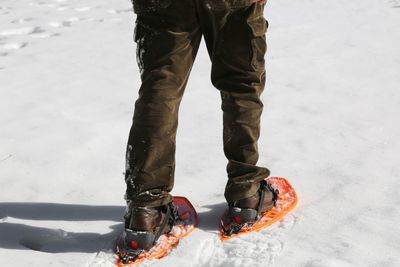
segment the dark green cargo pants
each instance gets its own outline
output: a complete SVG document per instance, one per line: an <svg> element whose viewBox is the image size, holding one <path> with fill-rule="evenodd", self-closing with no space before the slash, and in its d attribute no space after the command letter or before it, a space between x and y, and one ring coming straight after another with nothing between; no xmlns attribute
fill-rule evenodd
<svg viewBox="0 0 400 267"><path fill-rule="evenodd" d="M266 34L268 23L263 14L264 4L250 0L133 0L133 6L136 17L134 39L137 45L137 61L141 74L141 85L135 107L132 126L129 137L126 156L126 171L125 178L127 185L126 198L138 206L156 206L165 204L173 199L169 192L173 189L175 162L175 141L178 122L178 109L203 35L212 64L211 82L221 93L223 117L223 149L228 160L227 169L228 179L225 191L225 197L228 202L241 199L255 194L259 187L259 181L269 176L269 169L255 165L259 159L257 143L260 132L260 118L263 107L260 97L265 85L265 70Z"/></svg>

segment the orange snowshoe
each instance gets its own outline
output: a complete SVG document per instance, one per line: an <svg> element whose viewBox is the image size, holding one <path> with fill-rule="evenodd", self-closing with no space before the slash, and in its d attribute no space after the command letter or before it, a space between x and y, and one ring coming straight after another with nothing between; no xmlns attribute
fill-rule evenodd
<svg viewBox="0 0 400 267"><path fill-rule="evenodd" d="M292 210L296 205L298 201L297 194L287 179L278 177L271 177L262 181L259 192L260 194L260 199L259 203L263 203L264 195L267 189L273 193L273 203L272 208L267 211L260 212L260 204L256 209L250 208L243 208L237 207L230 203L228 208L222 217L220 228L221 240L226 240L249 232L258 231L267 227L280 220Z"/></svg>

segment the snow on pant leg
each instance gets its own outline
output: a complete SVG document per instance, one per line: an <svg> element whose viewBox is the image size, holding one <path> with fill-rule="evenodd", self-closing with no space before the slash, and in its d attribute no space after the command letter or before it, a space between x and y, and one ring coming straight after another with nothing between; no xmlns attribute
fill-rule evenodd
<svg viewBox="0 0 400 267"><path fill-rule="evenodd" d="M263 104L260 98L265 86L265 72L266 34L268 23L263 14L264 4L250 0L216 0L210 1L204 0L212 9L201 9L210 17L211 25L207 21L203 22L205 30L204 34L210 56L212 60L212 70L211 77L213 85L221 92L223 119L223 138L224 152L228 160L227 168L228 180L225 191L225 198L229 202L245 198L255 194L259 187L259 182L269 176L270 172L267 168L256 165L259 156L257 143L260 135L260 119L263 108ZM207 17L200 14L200 18Z"/></svg>
<svg viewBox="0 0 400 267"><path fill-rule="evenodd" d="M195 13L195 9L192 0L133 0L133 5L137 18L135 24L134 40L137 44L137 62L141 72L141 84L135 106L132 125L129 136L126 154L126 167L125 180L127 185L126 199L131 201L135 206L145 206L149 207L163 205L173 200L170 194L174 183L176 133L178 124L178 110L201 39L201 33Z"/></svg>

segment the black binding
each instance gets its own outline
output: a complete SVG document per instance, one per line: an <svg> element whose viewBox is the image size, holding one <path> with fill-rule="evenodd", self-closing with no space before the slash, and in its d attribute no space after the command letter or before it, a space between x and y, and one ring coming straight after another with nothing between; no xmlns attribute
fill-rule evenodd
<svg viewBox="0 0 400 267"><path fill-rule="evenodd" d="M125 246L126 250L124 253L120 251L120 258L123 264L127 264L137 259L144 251L148 250L153 247L159 238L163 233L164 229L168 225L171 230L175 223L178 218L178 212L173 202L170 203L162 207L162 209L166 209L166 213L165 217L160 226L156 234L150 232L140 231L133 231L127 227L125 230ZM145 245L137 248L131 248L129 242L134 241L142 241L138 243Z"/></svg>
<svg viewBox="0 0 400 267"><path fill-rule="evenodd" d="M275 206L278 199L279 194L279 190L274 188L272 185L265 180L260 181L260 187L258 191L260 195L259 201L257 209L244 209L234 206L235 201L228 204L228 211L227 216L229 220L227 227L224 227L225 224L224 221L221 222L223 227L222 228L225 235L230 236L237 233L246 225L251 225L261 218L261 207L264 201L265 197L265 191L268 190L272 192L273 196L273 206ZM238 223L233 219L237 216L240 216L245 221L242 223Z"/></svg>

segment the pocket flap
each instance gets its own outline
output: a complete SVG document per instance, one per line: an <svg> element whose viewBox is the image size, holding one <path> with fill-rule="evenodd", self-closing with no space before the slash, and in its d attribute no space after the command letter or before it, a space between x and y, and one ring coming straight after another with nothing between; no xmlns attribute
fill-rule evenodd
<svg viewBox="0 0 400 267"><path fill-rule="evenodd" d="M254 36L261 36L266 33L268 26L268 22L265 18L264 16L258 16L255 18L247 21L248 24L251 29Z"/></svg>

